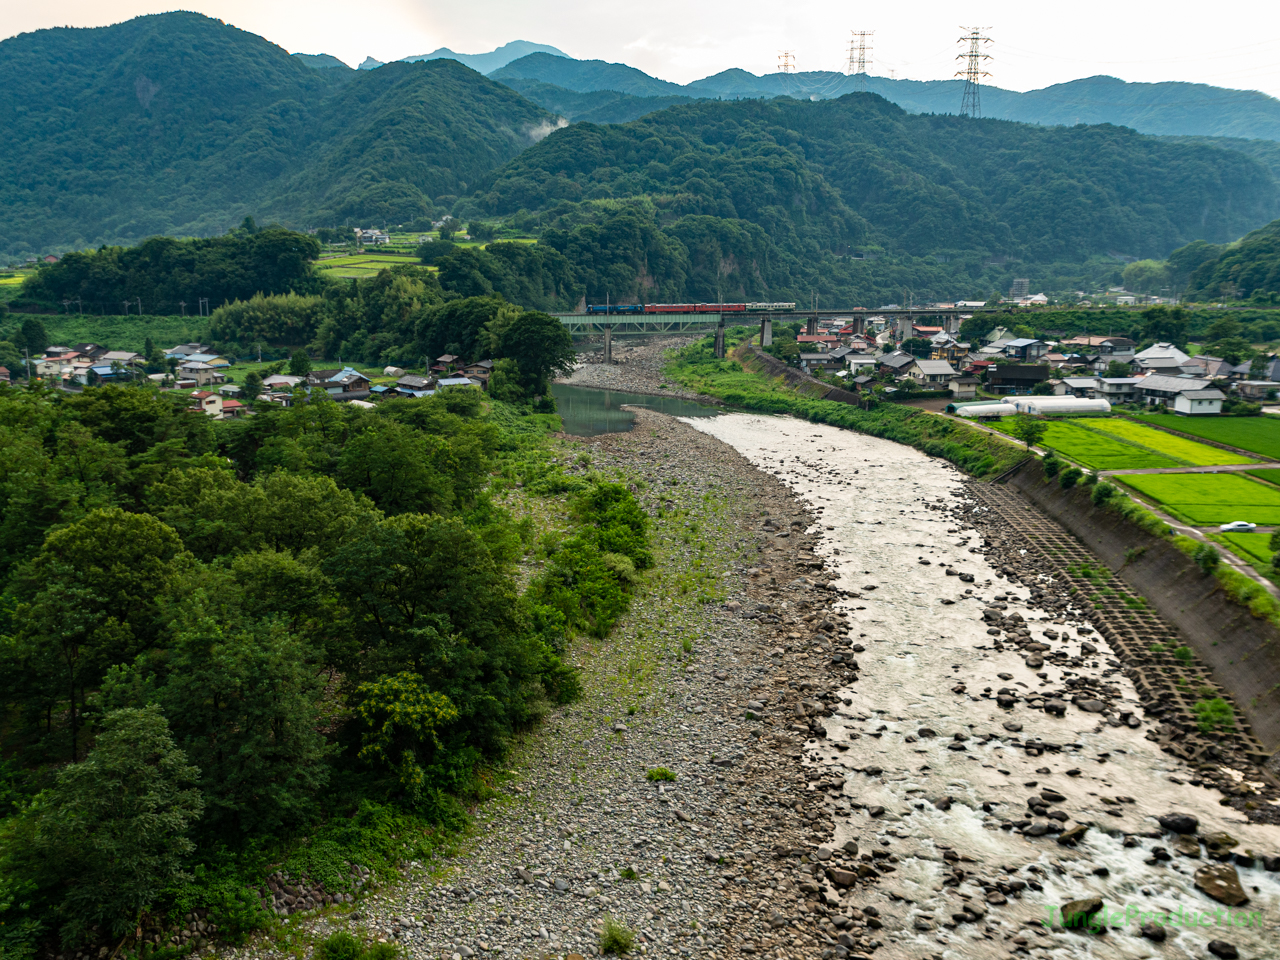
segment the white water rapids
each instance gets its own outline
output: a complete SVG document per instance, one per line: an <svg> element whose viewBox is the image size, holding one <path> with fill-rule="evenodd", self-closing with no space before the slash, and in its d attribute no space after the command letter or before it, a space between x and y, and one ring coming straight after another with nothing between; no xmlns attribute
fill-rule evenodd
<svg viewBox="0 0 1280 960"><path fill-rule="evenodd" d="M1062 669L1046 661L1043 682L1012 647L993 652L981 613L985 602L1003 593L1037 638L1051 616L1026 604L1028 588L1008 586L979 553L980 534L959 529L952 515L924 508L925 501L955 503L963 477L949 464L896 443L788 418L731 414L684 422L731 445L759 468L776 474L821 517L822 553L840 577L840 586L864 595L841 601L852 621L862 678L840 694L852 702L828 722L829 740L811 742L807 761L845 768L844 798L837 802L835 843L856 839L862 851L889 850L899 858L896 872L858 893L857 903L877 906L884 924L877 958L1006 958L1014 948L1030 956L1120 958L1209 957L1205 945L1213 939L1234 943L1243 958L1280 957L1280 875L1257 866L1237 868L1250 904L1235 910L1261 913L1261 928L1170 926L1163 944L1142 938L1137 923L1126 922L1104 936L1045 930L1046 908L1097 895L1113 910L1226 912L1191 883L1195 869L1213 861L1177 855L1168 836L1124 848L1121 836L1160 829L1154 817L1177 810L1199 818L1201 835L1223 830L1260 855L1280 855L1280 828L1247 823L1235 810L1218 805L1218 791L1170 782L1195 776L1189 767L1143 737L1148 727L1114 727L1072 705L1061 719L1020 704L1010 711L951 689L960 681L973 693L1013 685L1030 693L1061 678ZM1048 787L1061 793L1071 820L1096 823L1075 849L999 828L1001 822L1024 818L1027 797ZM958 864L971 877L1031 880L1042 885L989 910L986 921L943 928L966 896L981 904L984 891L971 882L944 888L946 850L974 860ZM1088 635L1099 649L1075 675L1098 676L1116 661L1103 638ZM1007 742L1017 738L1063 744L1063 749L1036 757ZM1124 706L1142 716L1132 684L1115 668L1106 678L1123 690ZM1080 622L1053 623L1078 653ZM945 575L940 560L977 576L972 586ZM1155 845L1174 854L1169 862L1148 865ZM947 749L955 733L967 735L964 752ZM932 802L949 795L954 803L944 813ZM924 726L938 736L906 740ZM873 820L864 807L884 806L885 814ZM1013 734L1001 725L1011 719L1025 725ZM857 771L867 767L883 768L872 776ZM1134 803L1104 803L1122 795Z"/></svg>

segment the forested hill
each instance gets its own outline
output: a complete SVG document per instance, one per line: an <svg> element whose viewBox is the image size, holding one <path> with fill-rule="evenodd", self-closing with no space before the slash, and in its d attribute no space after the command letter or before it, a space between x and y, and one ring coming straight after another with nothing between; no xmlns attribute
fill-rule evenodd
<svg viewBox="0 0 1280 960"><path fill-rule="evenodd" d="M450 59L391 64L376 71L318 70L262 38L194 13L167 13L102 28L42 30L0 41L0 129L0 254L40 253L112 242L133 242L154 234L203 235L223 232L247 215L277 218L293 226L405 220L434 213L437 197L451 202L490 169L513 157L552 127L556 119L523 97Z"/></svg>
<svg viewBox="0 0 1280 960"><path fill-rule="evenodd" d="M852 95L833 101L805 102L792 100L707 102L675 107L622 126L573 125L528 150L487 179L480 200L491 214L550 208L559 203L647 196L669 219L697 215L758 224L775 243L800 253L805 247L844 253L875 245L917 256L952 257L977 252L1039 263L1081 261L1100 253L1159 258L1190 240L1228 241L1276 216L1277 187L1266 168L1242 154L1199 145L1170 143L1115 127L1042 128L999 121L908 114L874 95Z"/></svg>
<svg viewBox="0 0 1280 960"><path fill-rule="evenodd" d="M1280 101L1263 93L1182 82L1132 83L1106 76L1093 76L1023 93L988 85L981 90L983 116L1041 125L1113 124L1127 126L1144 133L1174 136L1208 136L1280 140ZM613 91L643 98L683 96L712 99L793 97L799 99L835 99L858 90L858 77L827 71L780 73L759 76L734 68L682 86L652 77L630 66L598 60L580 60L539 52L515 60L488 75L516 87L518 81L535 81L578 93ZM865 78L866 89L913 113L958 113L964 84L961 80L921 81L872 76Z"/></svg>

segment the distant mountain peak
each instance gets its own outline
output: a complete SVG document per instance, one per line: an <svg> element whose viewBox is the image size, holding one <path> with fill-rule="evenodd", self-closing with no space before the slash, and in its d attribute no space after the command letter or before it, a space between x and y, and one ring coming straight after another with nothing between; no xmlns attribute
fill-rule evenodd
<svg viewBox="0 0 1280 960"><path fill-rule="evenodd" d="M378 60L369 55L358 67L359 70L371 70L384 65L384 62Z"/></svg>
<svg viewBox="0 0 1280 960"><path fill-rule="evenodd" d="M428 54L405 57L402 61L411 62L438 59L454 59L481 73L488 74L505 66L515 60L536 53L543 53L562 58L571 59L564 52L552 46L521 40L514 40L486 53L470 54L459 53L446 47L442 47Z"/></svg>

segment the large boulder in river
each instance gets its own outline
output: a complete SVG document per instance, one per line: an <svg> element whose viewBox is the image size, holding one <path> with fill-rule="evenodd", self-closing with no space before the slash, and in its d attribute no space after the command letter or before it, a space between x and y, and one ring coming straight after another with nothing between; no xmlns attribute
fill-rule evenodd
<svg viewBox="0 0 1280 960"><path fill-rule="evenodd" d="M1163 828L1173 833L1180 834L1194 834L1198 831L1199 822L1196 817L1182 813L1170 813L1157 818Z"/></svg>
<svg viewBox="0 0 1280 960"><path fill-rule="evenodd" d="M1229 906L1241 906L1247 903L1249 899L1244 891L1235 867L1229 864L1219 863L1198 868L1194 876L1194 885L1210 897Z"/></svg>

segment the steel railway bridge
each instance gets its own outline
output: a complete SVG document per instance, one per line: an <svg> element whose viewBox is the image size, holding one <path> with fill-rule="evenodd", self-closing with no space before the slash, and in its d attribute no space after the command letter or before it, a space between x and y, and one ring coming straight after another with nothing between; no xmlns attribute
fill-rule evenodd
<svg viewBox="0 0 1280 960"><path fill-rule="evenodd" d="M898 322L912 322L928 319L939 321L941 326L952 332L958 330L961 313L970 314L973 310L921 308L905 308L892 310L800 310L781 312L645 314L554 314L574 336L604 335L605 362L611 362L611 340L614 335L671 335L716 329L716 356L724 357L724 330L726 325L743 326L759 323L762 346L772 344L772 326L775 321L792 322L805 321L809 335L815 334L819 320L843 319L855 327L855 332L865 332L865 322L870 317L880 317Z"/></svg>

